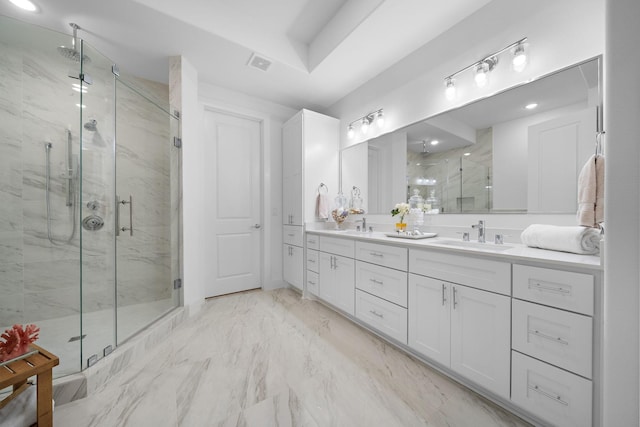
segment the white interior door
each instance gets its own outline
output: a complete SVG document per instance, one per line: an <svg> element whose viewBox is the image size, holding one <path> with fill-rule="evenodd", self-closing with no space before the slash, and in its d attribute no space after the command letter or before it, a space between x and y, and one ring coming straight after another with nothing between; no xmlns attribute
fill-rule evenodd
<svg viewBox="0 0 640 427"><path fill-rule="evenodd" d="M261 194L260 190L261 176L260 156L261 150L261 127L259 122L213 111L206 111L204 120L205 126L205 162L208 166L205 171L206 181L204 186L207 200L204 204L207 210L206 214L210 219L210 230L203 230L211 262L206 275L206 297L221 295L261 287L261 273L260 268L262 256L261 241Z"/></svg>

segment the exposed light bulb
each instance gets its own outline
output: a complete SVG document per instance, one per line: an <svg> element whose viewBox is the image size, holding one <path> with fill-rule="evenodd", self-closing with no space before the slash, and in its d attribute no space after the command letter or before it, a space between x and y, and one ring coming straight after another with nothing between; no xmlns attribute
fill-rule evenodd
<svg viewBox="0 0 640 427"><path fill-rule="evenodd" d="M385 120L384 117L382 110L379 110L377 114L376 123L377 127L381 129L384 125Z"/></svg>
<svg viewBox="0 0 640 427"><path fill-rule="evenodd" d="M349 139L353 139L355 135L355 132L352 125L351 124L348 126L348 130L347 135Z"/></svg>
<svg viewBox="0 0 640 427"><path fill-rule="evenodd" d="M37 11L37 7L34 3L29 0L9 0L11 3L18 7L22 9L30 12L34 12Z"/></svg>
<svg viewBox="0 0 640 427"><path fill-rule="evenodd" d="M525 51L524 44L519 44L516 48L514 52L514 56L512 60L513 69L517 72L523 71L526 66L528 62L528 57Z"/></svg>
<svg viewBox="0 0 640 427"><path fill-rule="evenodd" d="M368 119L366 117L362 119L361 130L361 131L363 134L367 134L368 132L370 123Z"/></svg>
<svg viewBox="0 0 640 427"><path fill-rule="evenodd" d="M480 62L482 63L479 63L476 69L476 73L474 78L477 86L479 87L483 87L487 84L488 78L488 65L484 62Z"/></svg>
<svg viewBox="0 0 640 427"><path fill-rule="evenodd" d="M456 88L452 78L447 78L446 80L446 84L445 95L448 100L452 100L455 98L456 94Z"/></svg>

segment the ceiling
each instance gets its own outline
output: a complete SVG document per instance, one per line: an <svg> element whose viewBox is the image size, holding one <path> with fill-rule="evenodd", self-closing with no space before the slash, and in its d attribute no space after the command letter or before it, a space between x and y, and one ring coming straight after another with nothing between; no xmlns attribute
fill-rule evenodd
<svg viewBox="0 0 640 427"><path fill-rule="evenodd" d="M227 88L294 108L326 108L491 1L485 0L184 0L121 0L99 1L75 0L33 0L41 10L34 14L19 10L6 0L0 0L0 14L70 34L69 22L74 22L82 28L78 35L116 63L122 71L157 81L168 82L168 56L183 55L198 71L200 81ZM271 62L267 72L247 66L253 53Z"/></svg>

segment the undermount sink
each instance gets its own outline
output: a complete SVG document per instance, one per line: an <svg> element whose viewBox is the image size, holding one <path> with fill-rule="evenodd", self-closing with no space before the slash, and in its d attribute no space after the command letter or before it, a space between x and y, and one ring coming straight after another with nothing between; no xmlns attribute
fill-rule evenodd
<svg viewBox="0 0 640 427"><path fill-rule="evenodd" d="M491 251L504 251L514 248L512 246L501 244L498 245L493 243L480 243L476 241L463 241L448 240L444 240L436 242L438 245L451 246L463 248L477 249Z"/></svg>

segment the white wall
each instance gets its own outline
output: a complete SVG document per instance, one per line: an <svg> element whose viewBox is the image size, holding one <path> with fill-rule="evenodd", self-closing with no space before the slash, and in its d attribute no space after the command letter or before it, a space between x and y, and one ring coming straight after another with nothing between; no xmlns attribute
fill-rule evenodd
<svg viewBox="0 0 640 427"><path fill-rule="evenodd" d="M638 166L640 159L640 80L640 56L637 52L637 42L640 38L640 28L637 23L640 18L640 3L636 0L606 0L606 15L605 86L606 176L606 203L605 300L604 397L604 425L608 427L625 426L636 426L640 425L639 394L639 328L640 232L640 175Z"/></svg>
<svg viewBox="0 0 640 427"><path fill-rule="evenodd" d="M201 113L205 107L240 115L261 121L263 132L263 211L263 252L264 258L262 266L263 289L271 289L283 286L282 273L282 139L281 125L297 112L293 109L210 84L200 83L199 88L199 108ZM206 273L207 269L214 268L213 263L203 263L200 271L210 277L216 277L213 273ZM215 197L210 194L202 194L201 197ZM201 174L198 179L203 179ZM185 164L185 168L190 166Z"/></svg>
<svg viewBox="0 0 640 427"><path fill-rule="evenodd" d="M576 104L570 106L494 125L493 130L493 185L494 189L493 202L493 208L497 210L527 210L528 175L528 130L530 126L568 114L577 112L585 108L587 104ZM578 164L582 165L586 159L578 158ZM590 143L594 140L590 138Z"/></svg>

